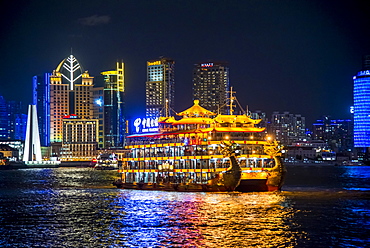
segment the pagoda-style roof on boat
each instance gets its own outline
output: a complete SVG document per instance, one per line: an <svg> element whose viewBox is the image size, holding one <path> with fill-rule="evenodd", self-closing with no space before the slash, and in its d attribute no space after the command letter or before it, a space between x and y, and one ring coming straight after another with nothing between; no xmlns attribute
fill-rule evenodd
<svg viewBox="0 0 370 248"><path fill-rule="evenodd" d="M152 133L147 133L135 134L127 136L127 138L142 137L162 136L169 135L187 134L190 133L200 133L221 132L248 132L252 133L261 132L265 131L265 128L253 127L210 127L208 128L198 129L184 130L180 130L164 132Z"/></svg>
<svg viewBox="0 0 370 248"><path fill-rule="evenodd" d="M194 117L194 116L199 117L212 116L216 115L216 114L204 108L199 105L199 100L194 100L194 105L191 107L177 114L177 115L181 116Z"/></svg>
<svg viewBox="0 0 370 248"><path fill-rule="evenodd" d="M192 124L209 124L214 123L214 119L206 117L194 117L196 118L191 117L189 118L183 118L179 120L172 123L172 125Z"/></svg>
<svg viewBox="0 0 370 248"><path fill-rule="evenodd" d="M169 124L170 124L176 121L174 117L172 116L168 117L159 117L158 122L158 123Z"/></svg>
<svg viewBox="0 0 370 248"><path fill-rule="evenodd" d="M260 123L261 119L256 119L258 120L252 119L246 115L224 115L218 114L214 119L215 122L220 123L237 123L252 124L256 124Z"/></svg>

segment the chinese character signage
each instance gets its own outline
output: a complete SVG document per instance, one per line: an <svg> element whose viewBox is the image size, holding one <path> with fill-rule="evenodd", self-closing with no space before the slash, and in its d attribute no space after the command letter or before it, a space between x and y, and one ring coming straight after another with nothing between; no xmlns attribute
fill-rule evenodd
<svg viewBox="0 0 370 248"><path fill-rule="evenodd" d="M154 132L158 132L158 118L136 118L133 123L133 133L143 133Z"/></svg>

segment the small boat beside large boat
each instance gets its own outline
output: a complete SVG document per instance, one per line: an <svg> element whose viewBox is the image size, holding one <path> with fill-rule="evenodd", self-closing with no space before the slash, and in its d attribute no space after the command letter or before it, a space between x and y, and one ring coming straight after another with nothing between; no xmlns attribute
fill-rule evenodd
<svg viewBox="0 0 370 248"><path fill-rule="evenodd" d="M99 154L96 160L96 164L94 166L95 169L100 170L117 170L119 165L117 157L114 153L102 153L100 154Z"/></svg>
<svg viewBox="0 0 370 248"><path fill-rule="evenodd" d="M236 191L244 192L259 191L279 191L284 183L285 168L280 157L282 148L277 141L272 140L266 133L265 128L256 126L261 120L252 119L247 114L235 115L218 115L200 106L196 99L192 107L178 114L182 118L177 120L173 117L159 117L158 122L158 129L153 132L133 134L127 137L127 148L129 152L122 162L122 167L118 170L122 177L113 183L117 188L147 190L164 190L168 191L205 192ZM146 123L153 123L152 119L146 119Z"/></svg>

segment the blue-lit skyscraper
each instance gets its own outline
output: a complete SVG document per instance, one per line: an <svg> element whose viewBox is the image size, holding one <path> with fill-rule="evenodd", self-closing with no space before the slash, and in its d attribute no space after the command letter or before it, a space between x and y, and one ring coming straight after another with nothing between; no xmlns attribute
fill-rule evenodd
<svg viewBox="0 0 370 248"><path fill-rule="evenodd" d="M23 113L22 108L22 103L17 101L7 101L0 95L0 140L24 140L25 138L27 115Z"/></svg>
<svg viewBox="0 0 370 248"><path fill-rule="evenodd" d="M8 122L9 116L8 118L7 105L5 100L2 95L1 97L0 95L0 140L4 140L8 139L8 133L9 127Z"/></svg>
<svg viewBox="0 0 370 248"><path fill-rule="evenodd" d="M363 66L362 70L358 72L356 76L353 77L354 83L354 92L353 90L354 98L354 147L370 147L370 55L366 55L368 56L364 56L363 62Z"/></svg>
<svg viewBox="0 0 370 248"><path fill-rule="evenodd" d="M50 79L51 73L46 73L42 76L38 75L33 77L33 105L36 105L39 130L39 133L43 135L41 135L40 140L41 146L49 146L50 142Z"/></svg>

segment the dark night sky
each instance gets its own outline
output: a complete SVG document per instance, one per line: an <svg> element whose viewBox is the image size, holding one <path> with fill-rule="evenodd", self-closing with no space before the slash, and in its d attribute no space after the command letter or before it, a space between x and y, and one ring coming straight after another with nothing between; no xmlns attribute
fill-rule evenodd
<svg viewBox="0 0 370 248"><path fill-rule="evenodd" d="M144 114L146 61L161 56L170 57L176 61L176 111L180 112L192 104L192 68L194 63L210 60L229 61L231 84L237 92L237 97L243 106L248 105L250 110L263 110L269 115L274 111L287 111L305 116L309 123L322 115L330 115L334 118L350 118L348 110L352 103L352 78L361 68L362 55L370 54L370 7L365 1L285 0L243 0L237 1L213 0L149 0L127 1L123 0L55 1L51 0L15 1L0 1L0 49L1 53L0 94L7 100L20 100L26 104L31 102L32 76L52 71L70 52L71 47L76 58L91 75L98 76L101 71L113 69L117 60L124 60L126 68L126 83L127 105L130 116Z"/></svg>

